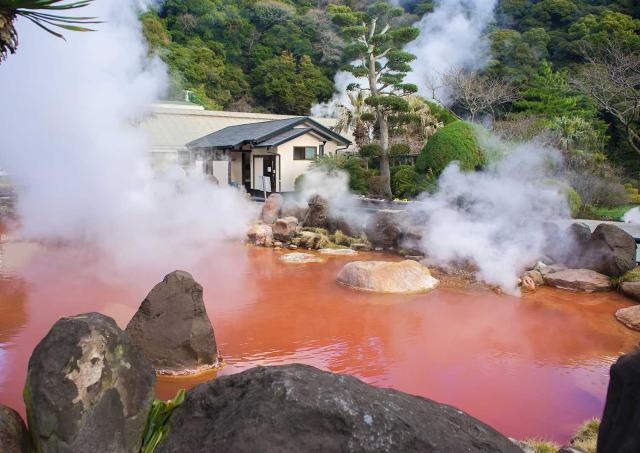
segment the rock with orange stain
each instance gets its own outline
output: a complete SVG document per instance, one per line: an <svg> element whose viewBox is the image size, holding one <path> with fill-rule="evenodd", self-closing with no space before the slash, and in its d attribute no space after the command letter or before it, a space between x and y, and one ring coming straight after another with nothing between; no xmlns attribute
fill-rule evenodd
<svg viewBox="0 0 640 453"><path fill-rule="evenodd" d="M640 305L630 307L621 309L616 312L616 317L620 322L624 324L628 327L632 329L640 331Z"/></svg>
<svg viewBox="0 0 640 453"><path fill-rule="evenodd" d="M337 276L337 281L342 284L356 289L382 293L419 293L431 291L438 286L439 281L432 276L428 268L413 260L408 260L400 262L365 261L351 262L344 266Z"/></svg>
<svg viewBox="0 0 640 453"><path fill-rule="evenodd" d="M281 241L286 242L290 241L297 232L298 223L298 219L295 217L286 217L277 220L272 227L273 236L277 241Z"/></svg>
<svg viewBox="0 0 640 453"><path fill-rule="evenodd" d="M586 269L569 269L549 274L545 277L546 283L551 286L562 289L578 292L587 292L606 291L612 289L612 285L611 280L607 276L592 270Z"/></svg>
<svg viewBox="0 0 640 453"><path fill-rule="evenodd" d="M247 236L250 242L251 243L258 246L268 247L272 247L274 243L274 239L273 234L272 227L263 223L258 223L251 226L247 233Z"/></svg>
<svg viewBox="0 0 640 453"><path fill-rule="evenodd" d="M262 208L261 217L263 221L267 224L273 224L280 216L284 202L282 195L278 194L271 194L267 199L264 204Z"/></svg>

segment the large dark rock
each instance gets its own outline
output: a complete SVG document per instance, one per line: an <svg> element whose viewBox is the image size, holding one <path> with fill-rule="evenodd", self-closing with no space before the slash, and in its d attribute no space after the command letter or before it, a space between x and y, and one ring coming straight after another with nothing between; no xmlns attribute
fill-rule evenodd
<svg viewBox="0 0 640 453"><path fill-rule="evenodd" d="M156 451L160 453L201 451L264 452L504 452L522 453L520 449L509 440L490 427L455 408L393 390L376 388L351 377L324 372L306 365L288 365L267 368L259 367L234 375L222 377L197 386L187 393L185 402L172 414L170 421L170 433Z"/></svg>
<svg viewBox="0 0 640 453"><path fill-rule="evenodd" d="M35 349L30 359L24 396L28 414L29 426L37 451L66 453L85 452L139 452L146 420L154 397L155 374L150 362L112 319L96 312L60 319Z"/></svg>
<svg viewBox="0 0 640 453"><path fill-rule="evenodd" d="M379 210L370 218L367 224L366 231L367 237L375 247L390 248L397 248L402 238L402 221L403 211L391 210Z"/></svg>
<svg viewBox="0 0 640 453"><path fill-rule="evenodd" d="M163 374L190 374L214 367L218 365L218 352L213 329L203 301L203 288L186 271L175 271L165 276L163 281L156 285L147 296L126 328L132 342L138 346L151 361L157 372Z"/></svg>
<svg viewBox="0 0 640 453"><path fill-rule="evenodd" d="M308 227L323 228L328 230L331 229L331 222L329 212L329 207L328 200L319 195L314 195L309 201L309 208L303 220L303 226Z"/></svg>
<svg viewBox="0 0 640 453"><path fill-rule="evenodd" d="M564 231L554 224L545 224L547 246L544 253L549 256L555 261L566 265L572 268L589 269L611 277L618 277L636 267L636 244L634 238L619 227L609 224L600 224L592 234L587 225L575 223Z"/></svg>
<svg viewBox="0 0 640 453"><path fill-rule="evenodd" d="M28 453L31 451L30 446L30 438L24 422L17 412L7 407L0 405L0 452L5 453Z"/></svg>
<svg viewBox="0 0 640 453"><path fill-rule="evenodd" d="M598 453L635 453L640 452L640 352L636 352L621 357L610 369L610 380L604 412L598 435Z"/></svg>
<svg viewBox="0 0 640 453"><path fill-rule="evenodd" d="M629 234L617 226L609 224L601 224L594 231L583 255L584 263L582 267L588 268L609 276L620 276L636 267L636 244L634 238Z"/></svg>

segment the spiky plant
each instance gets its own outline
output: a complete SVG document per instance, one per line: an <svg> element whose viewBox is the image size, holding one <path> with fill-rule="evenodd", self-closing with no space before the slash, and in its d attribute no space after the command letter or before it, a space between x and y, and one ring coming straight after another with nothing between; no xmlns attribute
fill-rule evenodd
<svg viewBox="0 0 640 453"><path fill-rule="evenodd" d="M81 8L90 4L94 0L87 0L75 1L71 3L59 4L66 0L0 0L0 63L10 54L15 53L18 46L18 37L15 29L14 22L18 16L24 17L54 36L64 39L63 35L52 28L75 31L93 31L81 25L100 23L93 17L82 17L53 14L49 12L54 12Z"/></svg>

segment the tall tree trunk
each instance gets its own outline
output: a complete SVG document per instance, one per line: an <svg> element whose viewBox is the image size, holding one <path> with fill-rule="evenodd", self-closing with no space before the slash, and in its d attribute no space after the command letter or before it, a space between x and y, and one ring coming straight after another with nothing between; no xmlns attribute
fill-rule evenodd
<svg viewBox="0 0 640 453"><path fill-rule="evenodd" d="M380 131L380 143L381 147L380 166L381 177L386 178L383 189L385 197L391 199L392 193L390 183L389 148L389 127L387 118L385 113L381 107L377 105L376 110L376 114ZM376 59L374 53L374 49L370 49L369 53L368 72L369 87L372 96L376 97L379 93L377 83Z"/></svg>
<svg viewBox="0 0 640 453"><path fill-rule="evenodd" d="M389 152L389 132L388 121L384 112L378 109L378 117L380 133L380 144L382 149L380 159L380 175L386 179L384 190L384 196L391 199L392 195L390 184L390 175Z"/></svg>

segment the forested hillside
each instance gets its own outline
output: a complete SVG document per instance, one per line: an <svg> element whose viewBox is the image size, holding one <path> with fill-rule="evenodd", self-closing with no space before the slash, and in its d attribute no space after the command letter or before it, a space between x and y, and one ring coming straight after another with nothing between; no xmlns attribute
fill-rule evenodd
<svg viewBox="0 0 640 453"><path fill-rule="evenodd" d="M193 92L191 99L211 109L307 114L313 103L330 99L334 91L334 75L345 62L345 40L328 11L330 5L347 5L355 11L366 9L374 0L164 0L156 11L143 15L144 32L154 52L158 52L170 68L176 98L183 88ZM596 105L572 86L571 80L585 62L584 49L607 40L623 44L626 51L640 50L640 3L636 0L499 0L494 22L485 30L491 43L492 59L479 75L507 84L516 91L515 95L493 112L495 121L513 120L514 116L546 119L547 125L561 118L574 123L556 127L591 129L594 144L583 145L606 150L611 158L636 173L640 170L638 155L628 143L625 128L616 118ZM399 1L406 14L396 19L399 23L411 24L432 11L439 2L420 0ZM461 117L469 116L463 102L452 106Z"/></svg>

